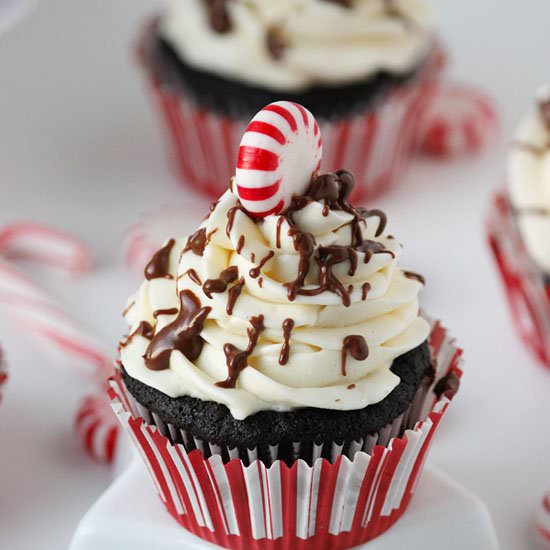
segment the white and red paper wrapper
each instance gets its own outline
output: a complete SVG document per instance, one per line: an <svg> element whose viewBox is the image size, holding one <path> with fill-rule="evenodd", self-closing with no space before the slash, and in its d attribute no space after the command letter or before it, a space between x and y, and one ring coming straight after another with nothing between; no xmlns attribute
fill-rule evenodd
<svg viewBox="0 0 550 550"><path fill-rule="evenodd" d="M513 319L520 336L533 354L544 364L550 367L550 284L531 258L526 248L518 228L512 207L505 193L497 193L491 206L487 227L489 243L502 278Z"/></svg>
<svg viewBox="0 0 550 550"><path fill-rule="evenodd" d="M272 550L287 549L330 549L351 548L376 537L391 527L404 513L414 492L434 434L452 398L452 393L444 394L437 398L430 388L421 390L421 399L416 398L405 416L415 415L418 420L399 437L401 423L381 431L377 441L368 436L358 442L348 456L342 455L340 446L334 442L331 462L319 457L311 466L299 459L290 467L276 458L269 467L255 458L252 449L247 460L240 460L237 450L230 449L231 462L223 464L219 447L195 440L196 449L188 453L182 443L171 442L188 436L161 421L136 402L126 389L119 373L112 378L110 392L113 408L139 450L152 477L159 496L170 514L185 528L202 538L227 548ZM430 343L437 371L434 383L443 376L452 372L460 378L461 352L439 323L434 323Z"/></svg>

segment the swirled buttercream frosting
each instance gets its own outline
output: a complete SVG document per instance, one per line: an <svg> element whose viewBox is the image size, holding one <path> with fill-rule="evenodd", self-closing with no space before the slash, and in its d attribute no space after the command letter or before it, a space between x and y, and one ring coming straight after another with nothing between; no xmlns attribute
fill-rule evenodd
<svg viewBox="0 0 550 550"><path fill-rule="evenodd" d="M380 71L403 74L415 68L427 54L433 42L429 13L421 0L170 0L160 20L160 34L189 66L250 84L277 90L298 92L312 85L334 85L345 84L370 77Z"/></svg>
<svg viewBox="0 0 550 550"><path fill-rule="evenodd" d="M121 346L121 362L129 375L171 397L188 396L225 404L237 420L263 410L286 411L304 407L353 411L381 401L399 384L399 378L389 370L395 358L419 346L429 335L429 325L419 314L418 294L423 284L422 278L396 265L402 248L396 239L386 233L386 216L380 211L355 208L346 201L354 183L350 172L342 171L313 177L305 194L294 197L285 211L258 219L250 217L231 188L211 208L209 215L192 236L168 240L146 266L144 283L130 300L125 313L131 332Z"/></svg>

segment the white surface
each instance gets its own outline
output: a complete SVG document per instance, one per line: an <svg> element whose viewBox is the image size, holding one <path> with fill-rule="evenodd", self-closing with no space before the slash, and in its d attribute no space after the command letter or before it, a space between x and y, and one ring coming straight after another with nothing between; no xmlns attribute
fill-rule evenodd
<svg viewBox="0 0 550 550"><path fill-rule="evenodd" d="M39 3L26 19L0 37L0 220L27 218L52 222L89 240L100 261L99 272L76 283L67 283L60 277L50 277L43 283L109 344L125 330L120 314L127 295L136 283L125 276L119 261L123 229L143 210L182 199L183 194L165 169L161 140L138 75L130 60L129 45L142 15L152 9L154 2L143 0L50 0ZM536 365L516 339L482 234L482 219L490 192L504 180L504 149L502 145L477 161L458 161L446 166L427 162L416 165L403 185L376 205L388 210L392 230L405 244L410 267L428 275L422 302L432 315L441 316L466 350L466 372L462 388L436 440L429 461L484 499L495 521L503 550L528 549L531 514L542 493L550 486L550 442L542 433L550 416L550 373ZM2 322L0 335L8 350L12 375L0 412L0 546L4 548L65 549L80 517L108 485L109 472L89 463L70 434L77 396L86 385L68 370L45 359L10 322ZM510 137L514 124L529 105L537 85L548 78L550 4L546 0L438 1L443 29L455 55L455 74L482 85L497 97L503 114L505 135Z"/></svg>
<svg viewBox="0 0 550 550"><path fill-rule="evenodd" d="M134 550L214 550L217 546L205 542L181 528L174 519L165 512L140 458L136 457L133 463L102 496L83 519L73 539L70 550L118 550L125 547ZM433 469L427 469L408 510L403 517L388 533L356 549L375 550L394 550L398 548L421 548L425 550L440 550L442 540L446 541L444 550L497 550L497 542L486 507L477 499L443 474Z"/></svg>

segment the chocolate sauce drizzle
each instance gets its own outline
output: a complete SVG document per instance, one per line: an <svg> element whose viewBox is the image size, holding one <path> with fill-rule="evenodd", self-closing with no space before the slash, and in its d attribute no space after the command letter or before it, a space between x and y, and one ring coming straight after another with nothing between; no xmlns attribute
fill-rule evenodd
<svg viewBox="0 0 550 550"><path fill-rule="evenodd" d="M350 171L340 170L334 173L324 174L313 179L304 196L294 197L291 203L278 220L277 244L280 245L279 238L281 219L286 219L291 228L288 235L293 239L294 248L299 254L298 274L294 281L286 283L288 299L292 301L299 295L313 296L329 291L338 295L346 307L350 305L352 289L345 287L333 273L333 266L347 261L350 265L348 272L351 277L357 270L357 251L365 254L364 262L367 263L375 253L388 253L394 256L392 252L376 241L363 240L361 226L366 223L365 216L377 216L381 221L375 234L380 235L386 226L386 215L378 210L367 211L355 208L347 201L354 185L354 179ZM344 211L352 215L351 225L352 241L348 246L337 245L315 248L315 241L313 235L299 230L295 225L292 217L295 212L304 208L313 201L322 202L331 209ZM319 266L319 276L318 287L310 289L303 288L312 258Z"/></svg>
<svg viewBox="0 0 550 550"><path fill-rule="evenodd" d="M203 291L208 298L212 298L212 293L221 293L226 291L228 285L238 279L239 275L237 266L230 266L222 271L217 279L207 279L203 286Z"/></svg>
<svg viewBox="0 0 550 550"><path fill-rule="evenodd" d="M141 321L134 331L125 338L120 344L121 348L125 347L133 340L134 336L141 336L149 340L153 339L154 333L154 329L151 324L146 321Z"/></svg>
<svg viewBox="0 0 550 550"><path fill-rule="evenodd" d="M246 350L241 350L230 343L226 343L223 348L226 359L228 374L227 378L223 381L217 382L216 385L223 388L235 388L237 380L240 374L248 365L248 358L253 352L257 344L259 336L264 329L263 319L264 320L263 314L249 319L251 326L247 329L248 343Z"/></svg>
<svg viewBox="0 0 550 550"><path fill-rule="evenodd" d="M189 278L191 281L200 286L202 286L202 283L200 277L196 271L195 269L189 268L185 273Z"/></svg>
<svg viewBox="0 0 550 550"><path fill-rule="evenodd" d="M176 350L181 351L190 362L196 360L201 353L204 342L200 335L205 321L211 309L210 307L201 307L201 303L194 293L189 290L182 290L180 294L180 309L176 319L159 331L152 339L144 355L145 363L149 369L157 371L169 368L169 362L172 351Z"/></svg>
<svg viewBox="0 0 550 550"><path fill-rule="evenodd" d="M207 239L206 228L201 228L188 238L188 240L182 252L182 254L190 250L197 256L203 256L205 247L207 243Z"/></svg>
<svg viewBox="0 0 550 550"><path fill-rule="evenodd" d="M221 34L228 33L232 28L232 24L227 7L228 0L202 0L208 12L209 22L211 27L214 32Z"/></svg>
<svg viewBox="0 0 550 550"><path fill-rule="evenodd" d="M265 40L267 49L270 55L274 60L278 61L283 57L285 52L288 45L284 39L281 27L277 26L272 26L267 29Z"/></svg>
<svg viewBox="0 0 550 550"><path fill-rule="evenodd" d="M539 100L538 105L539 112L546 127L550 132L550 98L546 98Z"/></svg>
<svg viewBox="0 0 550 550"><path fill-rule="evenodd" d="M156 320L159 316L164 315L174 315L178 313L178 309L176 308L168 308L164 309L158 309L154 311L153 312L153 316Z"/></svg>
<svg viewBox="0 0 550 550"><path fill-rule="evenodd" d="M369 352L368 346L364 337L360 335L349 335L344 338L342 349L342 375L347 376L346 365L347 356L348 352L355 359L359 361L367 359Z"/></svg>
<svg viewBox="0 0 550 550"><path fill-rule="evenodd" d="M295 324L293 318L288 318L283 321L282 325L283 337L283 344L280 353L278 361L280 365L284 365L288 363L290 352L290 336Z"/></svg>
<svg viewBox="0 0 550 550"><path fill-rule="evenodd" d="M242 276L234 286L230 288L228 292L228 296L226 308L226 312L229 316L232 314L237 300L241 293L245 283L245 280Z"/></svg>
<svg viewBox="0 0 550 550"><path fill-rule="evenodd" d="M159 278L164 278L171 279L173 278L169 271L169 265L170 255L175 243L175 239L170 239L164 246L155 253L145 268L144 272L146 280L151 280Z"/></svg>
<svg viewBox="0 0 550 550"><path fill-rule="evenodd" d="M250 268L249 274L251 278L258 278L260 274L262 269L265 265L275 254L273 251L270 251L260 262L257 266L251 269Z"/></svg>
<svg viewBox="0 0 550 550"><path fill-rule="evenodd" d="M425 285L425 280L424 276L412 271L403 271L403 275L407 278L413 280L415 280L419 282L423 285Z"/></svg>

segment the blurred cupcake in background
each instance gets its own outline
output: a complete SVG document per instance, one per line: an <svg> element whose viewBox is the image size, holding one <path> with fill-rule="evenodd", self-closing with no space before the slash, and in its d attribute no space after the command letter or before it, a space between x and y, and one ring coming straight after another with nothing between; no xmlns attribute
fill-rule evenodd
<svg viewBox="0 0 550 550"><path fill-rule="evenodd" d="M353 200L371 198L389 187L398 177L425 135L421 136L422 120L435 96L443 65L443 55L432 29L430 15L421 0L185 0L170 0L160 14L147 25L139 41L139 55L151 85L153 97L168 132L171 155L181 179L196 189L215 197L222 193L233 171L240 137L248 120L264 105L281 98L301 103L312 111L320 122L326 147L323 169L334 170L346 165L357 179Z"/></svg>
<svg viewBox="0 0 550 550"><path fill-rule="evenodd" d="M496 195L489 220L489 240L505 285L509 302L518 330L529 347L541 361L550 366L550 87L544 86L537 94L535 109L523 118L517 130L511 146L508 162L507 188Z"/></svg>

